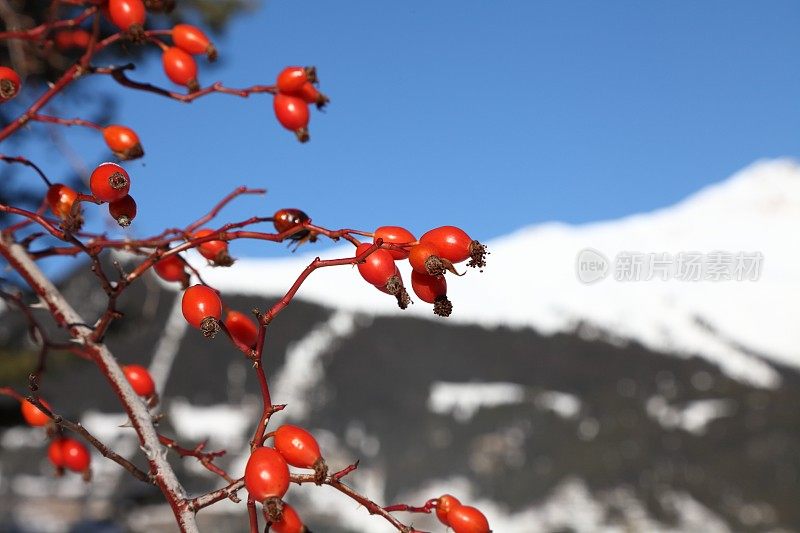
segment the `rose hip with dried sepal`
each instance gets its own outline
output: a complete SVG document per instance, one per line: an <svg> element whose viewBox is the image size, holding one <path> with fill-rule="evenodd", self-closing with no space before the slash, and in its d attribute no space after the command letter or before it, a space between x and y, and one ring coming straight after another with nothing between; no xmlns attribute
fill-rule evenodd
<svg viewBox="0 0 800 533"><path fill-rule="evenodd" d="M453 305L447 297L447 283L444 276L432 276L412 270L411 279L412 290L423 301L434 304L434 313L439 316L448 317L452 313Z"/></svg>
<svg viewBox="0 0 800 533"><path fill-rule="evenodd" d="M283 503L282 515L281 519L271 524L270 529L275 533L310 533L303 523L299 515L293 507L286 503Z"/></svg>
<svg viewBox="0 0 800 533"><path fill-rule="evenodd" d="M411 247L408 256L409 262L415 272L436 276L442 275L447 271L459 275L451 261L440 256L439 248L432 244L422 242Z"/></svg>
<svg viewBox="0 0 800 533"><path fill-rule="evenodd" d="M290 66L282 70L277 77L276 84L278 91L283 94L295 96L301 96L303 88L306 83L314 83L318 82L315 67L311 66L304 67L296 66Z"/></svg>
<svg viewBox="0 0 800 533"><path fill-rule="evenodd" d="M197 65L193 57L188 53L182 49L177 47L168 47L162 54L162 65L167 76L173 83L187 87L191 93L199 90L199 84L197 80Z"/></svg>
<svg viewBox="0 0 800 533"><path fill-rule="evenodd" d="M408 295L392 256L387 249L378 248L368 255L365 260L357 265L359 272L364 280L381 290L396 297L399 307L404 310L410 302ZM356 248L356 256L359 256L367 251L374 244L362 243Z"/></svg>
<svg viewBox="0 0 800 533"><path fill-rule="evenodd" d="M312 83L306 82L301 88L298 96L303 99L306 103L315 105L320 111L331 101L328 97L317 89Z"/></svg>
<svg viewBox="0 0 800 533"><path fill-rule="evenodd" d="M307 103L302 98L279 93L274 96L273 101L273 106L276 117L280 124L285 128L294 132L298 140L303 143L308 141L310 137L308 127L310 115Z"/></svg>
<svg viewBox="0 0 800 533"><path fill-rule="evenodd" d="M176 46L188 53L194 55L205 54L210 61L215 61L217 57L217 50L203 31L193 25L185 24L176 24L172 30L172 38Z"/></svg>
<svg viewBox="0 0 800 533"><path fill-rule="evenodd" d="M235 262L229 254L227 242L220 240L210 240L199 244L197 248L200 254L217 266L230 266ZM205 228L199 230L192 235L192 239L202 238L215 233L215 231L210 229Z"/></svg>
<svg viewBox="0 0 800 533"><path fill-rule="evenodd" d="M137 212L137 204L129 194L117 200L108 203L109 213L117 222L122 227L126 227L130 225L132 221L136 216Z"/></svg>
<svg viewBox="0 0 800 533"><path fill-rule="evenodd" d="M21 80L16 71L8 67L0 66L0 104L15 98L19 92L21 85Z"/></svg>
<svg viewBox="0 0 800 533"><path fill-rule="evenodd" d="M146 10L142 0L109 0L107 7L107 15L110 19L119 29L132 33L140 33L143 29L146 18Z"/></svg>
<svg viewBox="0 0 800 533"><path fill-rule="evenodd" d="M485 245L476 240L471 239L468 234L459 228L452 226L444 226L430 230L420 238L420 242L434 245L439 251L439 256L456 264L466 260L470 259L468 266L473 267L482 268L486 266L485 257L487 253Z"/></svg>
<svg viewBox="0 0 800 533"><path fill-rule="evenodd" d="M328 468L321 454L319 446L313 435L304 429L294 425L284 424L275 431L274 440L274 447L284 458L288 464L296 467L314 469L318 480L322 480L327 474Z"/></svg>
<svg viewBox="0 0 800 533"><path fill-rule="evenodd" d="M279 452L270 447L259 447L254 450L249 458L245 468L244 481L246 488L253 499L262 503L271 521L275 522L281 519L283 504L281 499L289 489L290 477L287 462Z"/></svg>
<svg viewBox="0 0 800 533"><path fill-rule="evenodd" d="M131 160L139 158L145 154L137 134L130 128L120 125L110 125L103 128L103 136L107 145L115 155L122 160Z"/></svg>
<svg viewBox="0 0 800 533"><path fill-rule="evenodd" d="M222 303L220 298L216 291L209 287L204 285L195 285L186 289L182 297L182 311L184 316L188 323L194 327L203 331L203 335L207 337L212 337L219 331L219 326L218 322L221 318L222 312Z"/></svg>
<svg viewBox="0 0 800 533"><path fill-rule="evenodd" d="M90 177L90 189L95 198L103 202L112 202L128 195L130 187L130 178L125 169L115 163L110 162L106 162L97 166L92 173Z"/></svg>

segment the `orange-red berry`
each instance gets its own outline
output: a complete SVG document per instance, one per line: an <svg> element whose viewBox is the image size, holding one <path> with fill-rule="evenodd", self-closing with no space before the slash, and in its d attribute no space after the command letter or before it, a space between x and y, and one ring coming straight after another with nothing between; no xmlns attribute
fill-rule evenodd
<svg viewBox="0 0 800 533"><path fill-rule="evenodd" d="M271 524L269 529L275 533L307 533L307 529L304 525L299 515L293 507L286 503L283 504L283 505L281 518Z"/></svg>
<svg viewBox="0 0 800 533"><path fill-rule="evenodd" d="M461 505L461 502L453 496L449 494L445 494L437 499L436 504L435 512L438 519L441 523L449 527L450 525L447 519L447 515L451 509Z"/></svg>
<svg viewBox="0 0 800 533"><path fill-rule="evenodd" d="M222 310L222 303L220 298L216 291L205 285L195 285L185 289L182 299L182 311L184 316L188 323L194 327L203 330L205 336L212 336L218 331L218 327L217 321L221 320Z"/></svg>
<svg viewBox="0 0 800 533"><path fill-rule="evenodd" d="M283 94L296 96L300 96L303 86L307 83L314 83L316 80L316 72L314 67L309 67L292 66L284 68L277 78L276 85L279 92Z"/></svg>
<svg viewBox="0 0 800 533"><path fill-rule="evenodd" d="M261 502L271 498L282 498L288 489L290 480L287 462L275 449L268 447L259 447L253 452L248 460L245 471L244 479L247 490L254 499Z"/></svg>
<svg viewBox="0 0 800 533"><path fill-rule="evenodd" d="M448 317L452 312L452 304L447 297L447 283L444 276L433 276L413 270L411 276L411 283L413 292L423 301L434 304L434 313L439 316Z"/></svg>
<svg viewBox="0 0 800 533"><path fill-rule="evenodd" d="M61 441L61 456L64 467L75 472L86 472L90 465L91 456L87 447L77 440L69 438L63 438Z"/></svg>
<svg viewBox="0 0 800 533"><path fill-rule="evenodd" d="M381 238L384 243L397 244L407 244L417 241L413 234L403 227L397 226L383 226L376 229L374 233L374 240ZM387 250L395 260L408 258L409 254L408 250L394 250Z"/></svg>
<svg viewBox="0 0 800 533"><path fill-rule="evenodd" d="M485 266L486 247L476 240L472 240L462 229L452 226L443 226L429 231L420 238L420 242L434 245L439 251L441 258L446 259L454 263L458 263L470 259L468 266L477 267Z"/></svg>
<svg viewBox="0 0 800 533"><path fill-rule="evenodd" d="M273 101L273 106L276 117L281 125L285 128L294 132L300 142L306 142L309 138L308 127L310 115L307 103L299 97L282 94L275 94Z"/></svg>
<svg viewBox="0 0 800 533"><path fill-rule="evenodd" d="M31 426L44 426L51 420L50 417L41 410L35 405L24 399L21 402L21 413L26 422ZM50 405L42 399L38 400L49 410L51 409Z"/></svg>
<svg viewBox="0 0 800 533"><path fill-rule="evenodd" d="M109 213L117 222L120 226L125 227L129 226L137 213L137 204L129 194L119 199L109 203Z"/></svg>
<svg viewBox="0 0 800 533"><path fill-rule="evenodd" d="M142 28L145 22L146 16L146 11L144 3L140 0L109 0L108 5L108 15L111 21L119 28L124 31L131 31Z"/></svg>
<svg viewBox="0 0 800 533"><path fill-rule="evenodd" d="M182 49L177 47L169 47L162 53L162 62L164 70L167 76L172 82L186 87L193 92L199 90L199 85L197 79L197 65L193 57L188 53Z"/></svg>
<svg viewBox="0 0 800 533"><path fill-rule="evenodd" d="M227 314L224 323L226 328L233 338L234 338L244 345L252 347L255 343L258 337L258 327L253 320L243 313L231 309Z"/></svg>
<svg viewBox="0 0 800 533"><path fill-rule="evenodd" d="M172 30L172 36L174 44L186 52L193 55L206 54L213 61L216 57L216 50L210 40L203 31L193 25L185 24L176 24Z"/></svg>
<svg viewBox="0 0 800 533"><path fill-rule="evenodd" d="M187 281L188 277L185 271L185 265L182 259L176 254L167 256L157 261L153 267L157 275L166 281L175 282L182 282Z"/></svg>
<svg viewBox="0 0 800 533"><path fill-rule="evenodd" d="M62 447L64 438L57 438L52 441L48 447L48 458L53 465L57 468L63 468L65 467Z"/></svg>
<svg viewBox="0 0 800 533"><path fill-rule="evenodd" d="M8 67L0 66L0 103L5 102L15 97L19 92L21 85L21 81L19 76L16 71Z"/></svg>
<svg viewBox="0 0 800 533"><path fill-rule="evenodd" d="M447 519L451 528L457 533L490 533L490 529L487 518L476 508L462 505L452 508L447 515Z"/></svg>
<svg viewBox="0 0 800 533"><path fill-rule="evenodd" d="M198 245L197 249L202 256L220 266L229 266L234 262L229 254L227 242L220 240L209 240ZM199 230L192 235L192 238L201 238L215 233L215 231L210 229L205 228Z"/></svg>
<svg viewBox="0 0 800 533"><path fill-rule="evenodd" d="M127 365L122 367L123 373L133 389L139 396L147 397L155 394L155 384L149 372L145 367L138 365Z"/></svg>
<svg viewBox="0 0 800 533"><path fill-rule="evenodd" d="M122 198L128 194L130 187L130 179L128 173L120 166L114 163L107 162L99 165L92 173L90 177L90 188L93 195L99 200L105 202L112 202Z"/></svg>
<svg viewBox="0 0 800 533"><path fill-rule="evenodd" d="M279 427L275 432L274 443L275 448L284 458L290 465L301 468L314 468L315 464L321 460L321 454L319 446L315 438L307 431L297 426L286 424Z"/></svg>
<svg viewBox="0 0 800 533"><path fill-rule="evenodd" d="M116 156L123 160L129 160L138 158L144 155L143 149L137 134L130 128L120 125L110 125L103 128L103 136L107 145Z"/></svg>
<svg viewBox="0 0 800 533"><path fill-rule="evenodd" d="M65 219L71 212L74 204L78 197L78 193L70 187L59 183L49 186L46 196L46 201L53 214L61 219Z"/></svg>
<svg viewBox="0 0 800 533"><path fill-rule="evenodd" d="M365 258L364 262L358 264L358 270L361 275L367 282L379 287L385 286L391 277L395 275L396 269L392 255L385 249L378 248L372 252ZM363 254L373 245L368 243L362 243L357 247L356 256Z"/></svg>

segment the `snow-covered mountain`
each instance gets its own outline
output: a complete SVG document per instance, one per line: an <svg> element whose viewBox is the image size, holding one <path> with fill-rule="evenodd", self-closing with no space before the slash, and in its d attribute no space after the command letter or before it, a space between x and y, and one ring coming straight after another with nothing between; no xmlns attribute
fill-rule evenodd
<svg viewBox="0 0 800 533"><path fill-rule="evenodd" d="M780 376L762 358L800 368L800 331L797 327L796 301L800 301L800 165L790 159L756 162L724 182L706 188L671 207L610 221L574 226L556 223L532 226L489 242L489 267L482 273L470 272L465 280L449 277L449 294L456 308L450 320L487 326L531 327L545 334L573 331L580 325L581 333L636 341L656 351L704 357L718 365L732 377L764 387L776 386ZM617 254L624 253L669 254L675 264L680 253L700 252L708 257L716 252L760 254L758 279L705 281L654 278L646 281L616 281L612 263ZM382 297L348 267L338 267L316 271L300 290L299 297L331 307L386 315L405 314L434 318L425 304L419 303L402 313L389 297ZM240 259L235 269L205 268L203 277L222 290L240 294L279 295L319 251L303 247L297 256L287 259ZM585 248L600 251L610 263L608 277L589 285L577 277L577 257ZM352 246L327 250L323 257L344 257L352 253ZM404 279L409 280L408 262L402 262Z"/></svg>

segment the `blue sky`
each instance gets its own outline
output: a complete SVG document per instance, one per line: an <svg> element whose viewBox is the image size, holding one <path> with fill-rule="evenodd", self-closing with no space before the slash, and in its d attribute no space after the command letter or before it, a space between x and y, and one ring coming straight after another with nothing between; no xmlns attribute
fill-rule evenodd
<svg viewBox="0 0 800 533"><path fill-rule="evenodd" d="M201 82L221 80L232 87L271 82L285 64L316 64L323 89L333 99L329 111L312 115L310 144L301 145L274 121L270 96L255 96L247 100L219 95L204 98L189 106L148 94L127 91L116 121L136 129L148 152L144 160L127 164L141 213L131 232L143 235L192 220L238 184L269 188L268 197L243 201L225 211L221 221L237 220L286 206L302 207L322 226L370 229L383 224L402 224L419 233L439 224L458 224L483 240L535 223L554 220L578 223L606 219L669 205L709 183L720 180L760 157L800 156L800 5L795 2L691 1L410 1L400 2L347 1L265 2L257 11L237 18L217 44L223 61L211 68L201 63ZM101 139L69 130L67 139L89 164L102 160ZM260 243L235 243L234 254L259 255L285 254L285 249ZM169 86L156 57L152 57L133 77ZM39 154L50 173L58 173L60 154ZM80 83L119 91L108 80L86 79ZM81 111L56 104L51 111L74 117Z"/></svg>

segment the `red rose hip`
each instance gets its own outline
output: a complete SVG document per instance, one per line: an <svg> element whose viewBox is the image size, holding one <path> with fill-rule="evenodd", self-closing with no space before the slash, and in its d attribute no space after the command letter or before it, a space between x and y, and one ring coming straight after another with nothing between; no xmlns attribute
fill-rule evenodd
<svg viewBox="0 0 800 533"><path fill-rule="evenodd" d="M130 187L130 179L128 173L120 166L114 163L107 162L99 165L92 173L90 177L90 188L93 195L99 200L105 202L111 202L121 199L128 194Z"/></svg>
<svg viewBox="0 0 800 533"><path fill-rule="evenodd" d="M290 478L288 466L283 456L271 447L258 447L251 455L247 463L244 476L245 486L252 497L257 501L263 502L271 498L282 498L288 490Z"/></svg>
<svg viewBox="0 0 800 533"><path fill-rule="evenodd" d="M219 328L217 321L220 320L222 312L222 302L216 291L205 285L195 285L185 290L182 299L182 311L185 318L190 325L203 331L204 336L211 337L215 335Z"/></svg>

